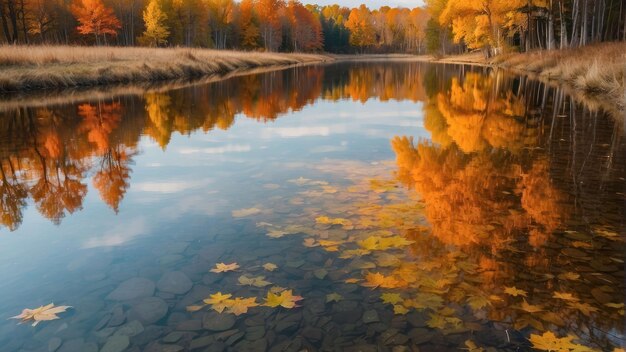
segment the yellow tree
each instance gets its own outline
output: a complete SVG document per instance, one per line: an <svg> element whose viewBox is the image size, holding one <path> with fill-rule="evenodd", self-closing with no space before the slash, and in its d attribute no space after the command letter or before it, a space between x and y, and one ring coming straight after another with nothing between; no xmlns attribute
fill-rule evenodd
<svg viewBox="0 0 626 352"><path fill-rule="evenodd" d="M143 17L145 25L145 30L140 41L151 46L159 46L167 43L167 39L169 35L169 29L166 24L167 16L161 8L158 0L150 0L149 4L143 12Z"/></svg>
<svg viewBox="0 0 626 352"><path fill-rule="evenodd" d="M524 0L510 0L506 1L498 0L449 0L446 4L439 18L440 25L452 25L455 43L464 40L468 47L474 49L481 48L486 49L487 55L496 54L501 51L503 43L503 39L506 33L505 28L510 17L517 9L523 6Z"/></svg>
<svg viewBox="0 0 626 352"><path fill-rule="evenodd" d="M364 4L357 8L352 9L345 25L350 31L350 44L357 47L364 48L375 44L376 39L375 36L375 30L372 21L372 17L369 9Z"/></svg>

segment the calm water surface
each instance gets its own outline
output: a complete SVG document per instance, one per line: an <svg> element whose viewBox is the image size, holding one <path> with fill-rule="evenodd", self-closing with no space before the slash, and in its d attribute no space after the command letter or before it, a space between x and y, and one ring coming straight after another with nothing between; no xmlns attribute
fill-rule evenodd
<svg viewBox="0 0 626 352"><path fill-rule="evenodd" d="M0 299L0 351L16 351L349 351L523 351L546 342L606 351L624 346L624 202L626 151L622 121L598 108L588 109L556 88L489 69L409 63L353 63L303 67L238 77L214 83L134 95L100 95L92 99L47 105L45 100L23 104L19 110L0 106ZM72 306L56 320L21 324L7 318L48 303ZM210 272L219 263L238 263L235 271ZM202 301L219 292L232 295L227 299ZM268 298L283 306L264 306Z"/></svg>

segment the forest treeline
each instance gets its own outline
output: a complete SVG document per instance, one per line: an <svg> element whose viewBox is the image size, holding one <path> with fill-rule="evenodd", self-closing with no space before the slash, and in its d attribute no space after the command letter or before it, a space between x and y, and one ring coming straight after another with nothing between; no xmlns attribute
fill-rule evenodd
<svg viewBox="0 0 626 352"><path fill-rule="evenodd" d="M479 49L490 55L514 49L523 51L583 46L591 43L626 39L626 4L621 0L426 0L426 6L410 9L385 6L373 10L364 5L352 9L336 5L305 5L296 0L126 0L0 0L0 42L27 44L66 44L136 46L179 46L272 51L322 51L340 53L369 52L438 53L447 54Z"/></svg>

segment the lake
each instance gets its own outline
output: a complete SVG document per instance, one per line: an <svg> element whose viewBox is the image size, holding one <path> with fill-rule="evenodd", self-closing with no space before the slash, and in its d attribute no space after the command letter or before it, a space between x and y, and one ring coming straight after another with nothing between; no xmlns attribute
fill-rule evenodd
<svg viewBox="0 0 626 352"><path fill-rule="evenodd" d="M623 116L558 87L488 68L409 62L354 62L298 67L230 77L220 81L92 91L48 92L36 97L20 96L0 101L0 157L2 176L0 191L0 344L2 351L118 352L123 351L459 351L517 351L541 349L616 351L624 345L624 242L626 145ZM70 307L54 316L38 316L41 321L9 319L21 311L51 304Z"/></svg>

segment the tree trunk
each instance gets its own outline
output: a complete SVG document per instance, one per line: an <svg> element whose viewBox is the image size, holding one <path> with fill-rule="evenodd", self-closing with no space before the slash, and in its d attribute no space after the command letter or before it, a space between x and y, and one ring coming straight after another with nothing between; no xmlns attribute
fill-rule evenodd
<svg viewBox="0 0 626 352"><path fill-rule="evenodd" d="M7 42L11 42L11 35L9 31L7 19L5 15L4 2L0 1L0 19L2 23L2 27L4 35L5 39L6 37Z"/></svg>

